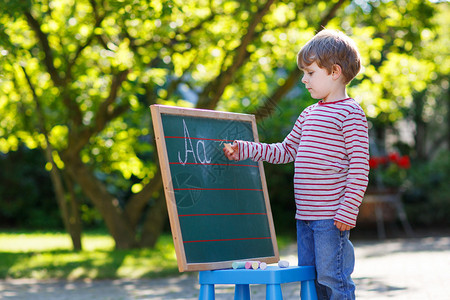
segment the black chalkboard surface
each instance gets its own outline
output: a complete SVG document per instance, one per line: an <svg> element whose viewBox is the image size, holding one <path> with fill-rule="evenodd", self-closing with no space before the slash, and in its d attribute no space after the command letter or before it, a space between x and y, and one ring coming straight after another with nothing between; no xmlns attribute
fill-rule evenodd
<svg viewBox="0 0 450 300"><path fill-rule="evenodd" d="M159 105L152 105L151 110L171 227L180 271L212 270L231 267L231 262L239 260L257 260L269 263L277 262L279 258L273 222L262 163L257 163L250 160L236 162L228 160L223 153L224 143L231 143L236 139L258 141L255 118L251 115L174 107Z"/></svg>

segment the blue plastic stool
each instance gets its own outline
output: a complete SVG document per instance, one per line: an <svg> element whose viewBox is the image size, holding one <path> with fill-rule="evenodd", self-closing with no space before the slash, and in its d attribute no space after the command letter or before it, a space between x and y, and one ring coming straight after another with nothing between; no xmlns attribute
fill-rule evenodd
<svg viewBox="0 0 450 300"><path fill-rule="evenodd" d="M266 270L240 269L233 269L206 271L199 272L199 277L200 289L199 300L215 300L215 295L214 284L235 284L235 300L250 300L250 293L249 284L266 284L266 300L283 300L282 293L280 284L301 281L301 299L306 300L317 300L317 296L314 281L316 276L314 267L303 266L297 267L280 268L276 266L269 266Z"/></svg>

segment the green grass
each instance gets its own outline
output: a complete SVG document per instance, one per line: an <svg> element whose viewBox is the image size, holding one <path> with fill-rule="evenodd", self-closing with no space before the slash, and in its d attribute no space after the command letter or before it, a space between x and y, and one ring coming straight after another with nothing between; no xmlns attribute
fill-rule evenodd
<svg viewBox="0 0 450 300"><path fill-rule="evenodd" d="M61 232L52 232L0 231L0 278L69 279L69 280L84 279L146 278L162 277L179 274L171 234L161 235L154 249L114 250L114 240L106 233L87 232L83 233L83 251L73 251L69 234ZM281 249L293 242L291 238L283 236L278 236L278 244Z"/></svg>
<svg viewBox="0 0 450 300"><path fill-rule="evenodd" d="M53 232L0 232L0 278L33 278L40 279L61 278L73 280L87 278L94 279L117 278L151 278L179 274L171 235L165 235L161 236L155 248L151 249L114 250L114 241L108 234L84 233L83 242L84 251L72 251L70 238L67 233Z"/></svg>

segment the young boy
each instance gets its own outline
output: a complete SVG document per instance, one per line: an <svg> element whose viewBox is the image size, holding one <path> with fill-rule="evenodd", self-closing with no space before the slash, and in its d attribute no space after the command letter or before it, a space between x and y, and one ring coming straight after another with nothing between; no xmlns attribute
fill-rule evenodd
<svg viewBox="0 0 450 300"><path fill-rule="evenodd" d="M299 265L314 265L317 272L316 286L319 299L355 299L355 286L351 278L354 266L354 250L349 238L349 230L355 227L358 210L367 187L369 170L368 131L366 117L358 103L347 95L346 86L356 76L360 69L360 57L354 42L340 31L323 30L311 39L298 53L297 62L299 67L304 73L302 81L313 98L321 100L308 107L301 113L292 130L281 143L268 144L243 141L235 141L230 148L224 147L224 154L231 160L242 160L250 158L255 161L265 161L278 164L295 161L294 192L296 211L298 254Z"/></svg>

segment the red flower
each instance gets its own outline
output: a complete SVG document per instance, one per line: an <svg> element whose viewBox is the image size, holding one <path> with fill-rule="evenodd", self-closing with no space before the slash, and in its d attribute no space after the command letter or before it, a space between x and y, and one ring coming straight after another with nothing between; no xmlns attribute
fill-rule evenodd
<svg viewBox="0 0 450 300"><path fill-rule="evenodd" d="M399 161L400 157L400 155L396 152L392 152L391 154L390 152L388 156L390 161L396 163Z"/></svg>
<svg viewBox="0 0 450 300"><path fill-rule="evenodd" d="M376 157L371 157L369 160L369 165L370 169L375 169L378 167L379 161L378 163L378 158Z"/></svg>
<svg viewBox="0 0 450 300"><path fill-rule="evenodd" d="M397 163L399 167L404 169L408 169L412 166L411 165L410 161L409 156L405 155L398 159Z"/></svg>
<svg viewBox="0 0 450 300"><path fill-rule="evenodd" d="M402 156L397 152L391 152L384 156L371 156L369 159L369 165L371 170L369 174L369 183L376 188L398 188L404 185L405 181L408 176L408 172L405 170L410 168L411 164L409 156L406 155Z"/></svg>
<svg viewBox="0 0 450 300"><path fill-rule="evenodd" d="M386 156L374 156L370 157L369 162L370 169L377 169L377 168L382 166L386 166L390 163L394 163L395 164L401 168L405 169L409 169L411 166L410 159L408 155L400 156L397 152L394 152L390 153Z"/></svg>

